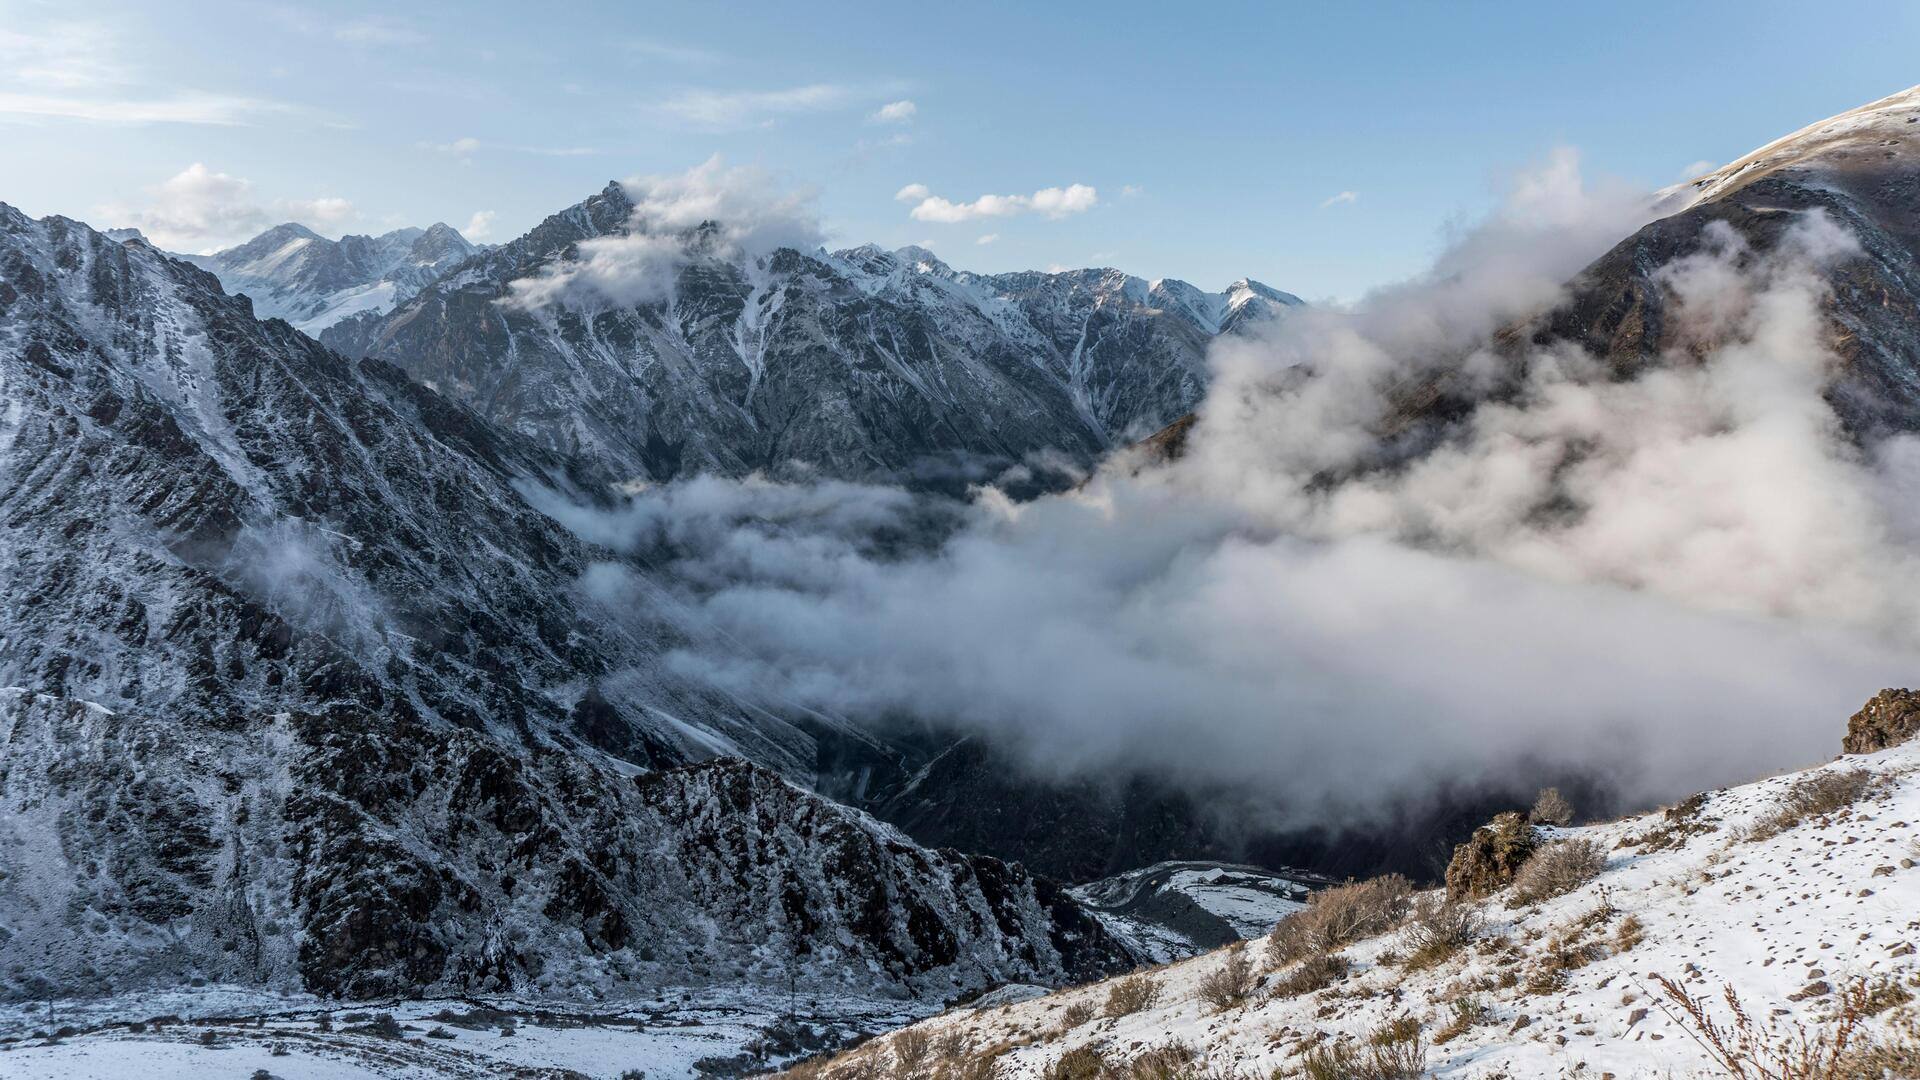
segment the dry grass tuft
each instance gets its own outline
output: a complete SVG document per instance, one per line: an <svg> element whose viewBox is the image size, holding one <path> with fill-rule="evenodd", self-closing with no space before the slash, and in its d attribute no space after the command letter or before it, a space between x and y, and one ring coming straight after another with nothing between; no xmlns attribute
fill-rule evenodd
<svg viewBox="0 0 1920 1080"><path fill-rule="evenodd" d="M1403 1017L1377 1027L1362 1046L1347 1042L1324 1043L1309 1050L1300 1067L1292 1075L1303 1080L1416 1080L1426 1074L1428 1049L1421 1024L1411 1017Z"/></svg>
<svg viewBox="0 0 1920 1080"><path fill-rule="evenodd" d="M1745 831L1743 839L1764 840L1788 831L1808 819L1832 814L1850 806L1878 788L1877 778L1868 770L1856 768L1813 773L1794 782L1775 811L1756 822Z"/></svg>
<svg viewBox="0 0 1920 1080"><path fill-rule="evenodd" d="M1405 916L1411 903L1412 885L1406 877L1395 874L1318 891L1309 898L1307 907L1281 920L1268 939L1268 957L1276 967L1311 955L1333 951L1351 943L1392 930Z"/></svg>
<svg viewBox="0 0 1920 1080"><path fill-rule="evenodd" d="M1320 953L1305 958L1279 978L1268 993L1271 999L1291 998L1323 989L1346 977L1351 967L1347 957L1337 953Z"/></svg>
<svg viewBox="0 0 1920 1080"><path fill-rule="evenodd" d="M1448 899L1429 894L1421 896L1414 906L1411 926L1406 936L1411 950L1404 963L1405 970L1416 971L1441 964L1469 945L1479 936L1483 923L1479 908L1472 903Z"/></svg>
<svg viewBox="0 0 1920 1080"><path fill-rule="evenodd" d="M1606 865L1606 855L1599 845L1590 839L1576 838L1552 842L1539 849L1519 870L1513 883L1510 902L1514 907L1537 903L1570 892L1598 876Z"/></svg>

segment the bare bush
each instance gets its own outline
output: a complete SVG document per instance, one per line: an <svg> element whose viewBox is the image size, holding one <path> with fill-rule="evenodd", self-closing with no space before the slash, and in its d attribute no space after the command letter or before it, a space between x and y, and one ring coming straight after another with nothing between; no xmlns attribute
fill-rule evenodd
<svg viewBox="0 0 1920 1080"><path fill-rule="evenodd" d="M1540 849L1518 870L1512 888L1511 903L1515 906L1537 903L1573 890L1597 877L1606 865L1606 853L1596 842L1584 837L1551 842Z"/></svg>
<svg viewBox="0 0 1920 1080"><path fill-rule="evenodd" d="M1281 920L1268 939L1268 954L1274 965L1284 964L1306 956L1330 951L1395 928L1406 914L1413 890L1411 882L1402 875L1394 874L1323 890L1310 895L1307 907Z"/></svg>
<svg viewBox="0 0 1920 1080"><path fill-rule="evenodd" d="M1105 1014L1110 1017L1119 1017L1133 1014L1150 1007L1158 1001L1161 987L1156 980L1144 974L1135 974L1119 980L1112 985L1105 1006Z"/></svg>
<svg viewBox="0 0 1920 1080"><path fill-rule="evenodd" d="M1556 787L1547 787L1540 791L1529 814L1530 820L1536 824L1544 824L1564 827L1572 825L1575 815L1575 811L1572 805Z"/></svg>
<svg viewBox="0 0 1920 1080"><path fill-rule="evenodd" d="M1199 1054L1186 1044L1176 1041L1143 1052L1126 1066L1118 1075L1123 1080L1194 1080L1200 1075L1196 1066Z"/></svg>
<svg viewBox="0 0 1920 1080"><path fill-rule="evenodd" d="M1236 947L1229 950L1221 965L1201 980L1197 989L1200 999L1217 1011L1224 1011L1243 1004L1251 995L1255 986L1254 968L1243 947Z"/></svg>
<svg viewBox="0 0 1920 1080"><path fill-rule="evenodd" d="M1414 907L1411 924L1406 936L1410 951L1404 965L1409 970L1418 970L1441 963L1471 943L1479 936L1483 923L1480 909L1473 904L1429 894L1419 898Z"/></svg>
<svg viewBox="0 0 1920 1080"><path fill-rule="evenodd" d="M1794 782L1773 812L1755 823L1746 831L1745 839L1765 840L1793 828L1809 818L1832 814L1851 805L1875 789L1878 783L1874 775L1865 769L1854 769L1817 771Z"/></svg>
<svg viewBox="0 0 1920 1080"><path fill-rule="evenodd" d="M1061 1019L1062 1030L1070 1030L1078 1027L1094 1019L1098 1013L1092 1002L1078 1001L1067 1006L1063 1012Z"/></svg>

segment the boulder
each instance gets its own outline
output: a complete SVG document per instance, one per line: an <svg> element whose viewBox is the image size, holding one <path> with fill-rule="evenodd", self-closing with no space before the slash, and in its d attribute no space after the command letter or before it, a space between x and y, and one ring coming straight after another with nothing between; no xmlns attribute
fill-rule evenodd
<svg viewBox="0 0 1920 1080"><path fill-rule="evenodd" d="M1852 754L1870 753L1904 743L1920 732L1920 694L1908 689L1883 689L1850 718L1847 733L1843 740L1843 751Z"/></svg>

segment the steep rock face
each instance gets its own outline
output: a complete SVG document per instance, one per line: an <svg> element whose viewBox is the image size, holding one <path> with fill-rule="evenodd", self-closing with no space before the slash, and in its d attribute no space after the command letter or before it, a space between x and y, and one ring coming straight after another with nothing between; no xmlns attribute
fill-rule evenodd
<svg viewBox="0 0 1920 1080"><path fill-rule="evenodd" d="M811 740L769 718L750 718L654 675L659 642L638 639L574 591L598 553L525 503L513 485L530 480L590 499L605 481L572 473L566 463L493 428L377 361L347 362L281 322L255 322L245 299L224 295L214 278L136 241L120 244L64 218L35 222L0 206L0 514L0 594L8 598L0 644L0 684L208 721L294 709L362 708L479 728L525 740L584 741L641 764L677 763L728 748L780 766L811 760Z"/></svg>
<svg viewBox="0 0 1920 1080"><path fill-rule="evenodd" d="M782 248L758 257L728 251L708 226L658 240L676 249L662 294L627 303L520 305L510 285L573 265L585 240L635 235L634 204L618 183L465 265L386 315L345 319L322 338L348 355L380 357L498 422L563 453L584 455L624 477L656 480L703 470L733 475L798 465L835 475L933 480L988 475L1037 451L1054 450L1083 465L1117 439L1152 430L1193 406L1203 388L1205 345L1214 335L1282 312L1298 299L1243 281L1225 294L1208 294L1178 282L1147 283L1113 271L982 276L955 272L921 248L886 252L870 246L833 253Z"/></svg>
<svg viewBox="0 0 1920 1080"><path fill-rule="evenodd" d="M171 723L11 688L0 695L0 802L8 843L0 854L0 984L13 993L84 993L201 979L280 986L353 997L517 990L604 993L635 986L787 981L946 996L1005 980L1054 983L1111 973L1132 959L1074 901L1013 864L921 848L869 817L796 789L764 769L733 759L642 776L566 750L512 748L471 730L414 724L356 712L282 715L223 730Z"/></svg>
<svg viewBox="0 0 1920 1080"><path fill-rule="evenodd" d="M635 776L732 753L805 776L817 755L815 734L687 688L660 667L671 629L649 638L578 589L593 564L618 558L585 545L525 502L515 485L531 482L589 501L607 482L495 428L376 360L349 361L221 291L215 278L131 238L119 243L66 219L34 220L0 205L0 687L0 829L0 982L10 994L36 993L36 979L78 993L201 978L359 995L512 988L594 991L627 984L800 976L938 996L1006 978L1057 982L1125 959L1068 898L1013 865L923 850L893 831L743 765L642 783ZM767 877L745 892L747 863L765 857Z"/></svg>
<svg viewBox="0 0 1920 1080"><path fill-rule="evenodd" d="M451 227L439 222L425 229L404 228L377 236L349 234L334 242L295 222L273 227L246 243L206 256L185 257L219 277L227 292L249 295L260 318L279 317L314 336L342 319L358 314L386 312L479 250Z"/></svg>

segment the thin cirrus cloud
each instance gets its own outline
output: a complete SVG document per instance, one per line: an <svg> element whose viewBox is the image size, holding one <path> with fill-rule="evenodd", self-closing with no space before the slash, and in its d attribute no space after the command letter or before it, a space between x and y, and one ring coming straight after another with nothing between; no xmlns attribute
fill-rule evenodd
<svg viewBox="0 0 1920 1080"><path fill-rule="evenodd" d="M264 112L286 111L284 105L248 97L188 90L162 91L143 85L137 65L127 59L112 26L94 22L70 21L0 29L0 117L23 121L67 120L125 124L175 123L226 126L245 124Z"/></svg>
<svg viewBox="0 0 1920 1080"><path fill-rule="evenodd" d="M599 150L589 147L546 147L484 141L474 137L468 136L445 142L422 141L416 145L421 149L460 158L463 162L471 159L480 150L495 150L513 153L550 157L579 157L599 154Z"/></svg>
<svg viewBox="0 0 1920 1080"><path fill-rule="evenodd" d="M722 91L699 89L682 91L649 107L649 111L659 118L681 125L707 130L720 131L767 126L784 117L832 111L848 107L858 96L853 89L839 84L817 83L766 91Z"/></svg>
<svg viewBox="0 0 1920 1080"><path fill-rule="evenodd" d="M1083 184L1043 188L1029 195L1005 195L987 194L967 202L956 202L933 194L927 185L916 183L905 186L895 194L896 201L914 203L909 216L918 221L951 224L986 218L1010 217L1028 213L1037 213L1050 219L1057 219L1084 212L1099 204L1097 188Z"/></svg>
<svg viewBox="0 0 1920 1080"><path fill-rule="evenodd" d="M1359 196L1357 192L1350 190L1344 190L1323 201L1320 205L1320 209L1326 209L1341 205L1349 205L1357 202Z"/></svg>
<svg viewBox="0 0 1920 1080"><path fill-rule="evenodd" d="M869 122L885 124L902 124L911 123L917 115L917 104L908 98L887 103L868 115Z"/></svg>
<svg viewBox="0 0 1920 1080"><path fill-rule="evenodd" d="M982 246L989 245L998 241L1001 236L997 233L989 233L981 236L976 239L975 243Z"/></svg>

